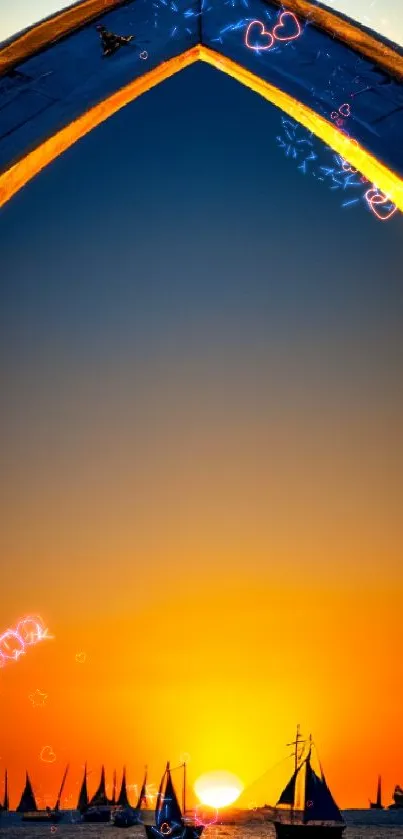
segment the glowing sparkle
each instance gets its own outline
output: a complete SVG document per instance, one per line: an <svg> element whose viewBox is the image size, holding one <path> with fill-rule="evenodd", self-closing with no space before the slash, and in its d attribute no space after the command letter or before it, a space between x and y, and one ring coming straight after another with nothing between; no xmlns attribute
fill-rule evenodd
<svg viewBox="0 0 403 839"><path fill-rule="evenodd" d="M40 758L43 762L48 763L52 763L56 761L56 756L53 750L52 746L47 745L43 747L40 753Z"/></svg>
<svg viewBox="0 0 403 839"><path fill-rule="evenodd" d="M29 695L29 698L32 703L33 706L36 707L44 706L47 698L47 694L43 692L42 693L39 689L35 689L37 690L33 693Z"/></svg>
<svg viewBox="0 0 403 839"><path fill-rule="evenodd" d="M0 635L0 666L4 666L7 660L12 660L17 661L19 657L25 653L27 647L31 646L41 641L53 637L48 635L48 631L45 627L41 618L29 616L21 620L15 629L9 628Z"/></svg>

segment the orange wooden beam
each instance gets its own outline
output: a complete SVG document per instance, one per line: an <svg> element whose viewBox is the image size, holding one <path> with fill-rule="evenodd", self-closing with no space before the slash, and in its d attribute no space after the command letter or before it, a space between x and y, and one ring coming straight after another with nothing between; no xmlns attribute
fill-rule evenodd
<svg viewBox="0 0 403 839"><path fill-rule="evenodd" d="M202 45L198 45L180 55L165 62L122 88L46 140L0 176L0 206L4 205L14 194L58 156L97 126L145 92L196 61L201 60L228 74L266 99L312 132L355 167L392 200L403 213L403 180L356 142L340 132L335 125L275 86L268 83L228 58Z"/></svg>

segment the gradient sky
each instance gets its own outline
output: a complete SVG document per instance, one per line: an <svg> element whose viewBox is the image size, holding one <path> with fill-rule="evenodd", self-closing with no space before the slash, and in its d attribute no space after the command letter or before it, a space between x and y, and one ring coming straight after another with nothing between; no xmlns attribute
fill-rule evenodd
<svg viewBox="0 0 403 839"><path fill-rule="evenodd" d="M1 766L9 766L14 805L26 764L41 796L56 791L65 762L72 761L67 795L75 802L83 762L89 760L91 786L103 760L110 772L127 762L130 782L139 782L146 761L155 784L167 757L175 764L183 752L190 753L190 778L215 767L234 771L248 785L280 761L297 722L315 735L329 781L341 805L365 805L381 770L387 797L401 777L402 732L401 605L403 366L402 216L380 224L364 207L341 210L339 194L301 173L276 145L281 115L274 107L210 67L196 64L142 97L78 143L12 199L1 212L0 348L1 370L1 492L2 620L4 629L26 613L41 613L53 637L0 670ZM285 765L269 773L243 800L273 801L288 771ZM28 696L38 689L49 695L44 707L34 707ZM57 761L45 765L39 753L50 744Z"/></svg>
<svg viewBox="0 0 403 839"><path fill-rule="evenodd" d="M403 9L401 0L330 0L326 3L328 7L344 13L386 36L395 42L403 44ZM6 38L37 21L66 7L72 5L64 0L34 0L12 0L0 0L0 40Z"/></svg>

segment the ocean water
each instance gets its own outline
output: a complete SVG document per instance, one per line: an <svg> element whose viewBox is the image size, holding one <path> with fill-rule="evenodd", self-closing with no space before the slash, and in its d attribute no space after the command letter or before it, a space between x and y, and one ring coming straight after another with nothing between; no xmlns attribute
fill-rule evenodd
<svg viewBox="0 0 403 839"><path fill-rule="evenodd" d="M45 824L31 825L12 825L4 826L0 825L0 839L119 839L145 839L145 833L142 827L119 829L107 824L93 824L87 825L63 823L53 827ZM206 828L203 835L206 839L273 839L275 835L274 829L268 822L260 824L232 826L226 825L212 825ZM349 824L344 835L345 839L390 839L403 839L403 825L374 823L365 825ZM376 818L370 820L376 823ZM347 816L347 821L352 820Z"/></svg>

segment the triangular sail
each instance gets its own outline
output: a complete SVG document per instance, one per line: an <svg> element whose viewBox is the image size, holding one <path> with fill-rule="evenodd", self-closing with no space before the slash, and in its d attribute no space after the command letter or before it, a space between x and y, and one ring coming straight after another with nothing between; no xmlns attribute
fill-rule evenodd
<svg viewBox="0 0 403 839"><path fill-rule="evenodd" d="M166 774L169 768L169 763L167 763L167 767L162 777L157 795L155 809L155 819L157 827L159 823L159 815L162 804L163 797L162 792Z"/></svg>
<svg viewBox="0 0 403 839"><path fill-rule="evenodd" d="M116 784L117 780L116 775L116 770L114 770L113 775L113 786L111 803L112 805L116 805Z"/></svg>
<svg viewBox="0 0 403 839"><path fill-rule="evenodd" d="M88 797L87 782L87 764L85 764L84 775L80 791L79 796L77 807L80 813L84 813L88 807L88 803L89 801Z"/></svg>
<svg viewBox="0 0 403 839"><path fill-rule="evenodd" d="M126 770L124 766L123 770L121 786L119 796L117 802L118 805L122 807L131 807L130 803L128 799L126 783Z"/></svg>
<svg viewBox="0 0 403 839"><path fill-rule="evenodd" d="M147 770L146 770L142 786L140 792L136 807L137 810L140 810L143 802L147 805L147 796L146 792L147 788Z"/></svg>
<svg viewBox="0 0 403 839"><path fill-rule="evenodd" d="M101 806L108 805L108 801L106 793L105 775L105 771L104 766L102 766L100 784L94 795L89 802L89 806Z"/></svg>
<svg viewBox="0 0 403 839"><path fill-rule="evenodd" d="M58 811L60 808L61 798L63 791L65 783L69 768L69 765L67 765L64 773L62 781L57 800L55 806L55 811Z"/></svg>
<svg viewBox="0 0 403 839"><path fill-rule="evenodd" d="M156 815L156 823L158 830L165 823L171 827L174 825L182 826L183 822L181 808L176 795L172 780L169 764L167 765L166 776L167 778L163 801Z"/></svg>
<svg viewBox="0 0 403 839"><path fill-rule="evenodd" d="M342 823L344 821L340 811L331 794L324 777L320 779L311 767L309 755L305 762L306 769L305 792L304 822L317 821L332 821Z"/></svg>
<svg viewBox="0 0 403 839"><path fill-rule="evenodd" d="M299 771L299 767L294 773L292 777L284 789L276 805L277 806L281 805L285 805L294 806L296 785L297 778Z"/></svg>
<svg viewBox="0 0 403 839"><path fill-rule="evenodd" d="M28 812L37 811L37 806L31 783L27 772L26 775L26 781L24 789L19 803L16 809L17 812L25 813Z"/></svg>

